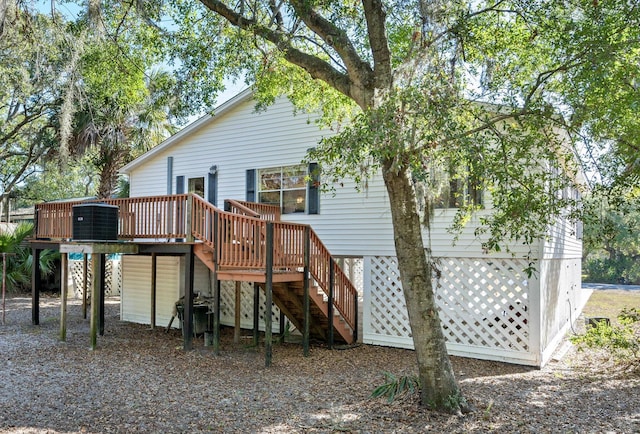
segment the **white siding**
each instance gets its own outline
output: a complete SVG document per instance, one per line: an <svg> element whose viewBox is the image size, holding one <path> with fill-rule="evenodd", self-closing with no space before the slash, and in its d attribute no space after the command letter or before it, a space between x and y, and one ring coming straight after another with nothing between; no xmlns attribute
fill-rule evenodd
<svg viewBox="0 0 640 434"><path fill-rule="evenodd" d="M539 277L542 290L540 296L541 313L540 338L543 364L547 361L560 340L579 316L591 293L590 290L581 289L581 262L580 258L575 259L557 259L541 261L539 268Z"/></svg>
<svg viewBox="0 0 640 434"><path fill-rule="evenodd" d="M544 241L543 254L543 259L555 259L582 258L582 240L576 237L576 227L573 222L566 218L560 218L556 224L550 229L548 239Z"/></svg>
<svg viewBox="0 0 640 434"><path fill-rule="evenodd" d="M177 176L192 177L205 177L213 164L218 166L218 207L223 207L224 199L245 199L245 170L284 165L300 164L308 148L316 146L322 137L335 134L330 130L319 130L311 116L304 114L294 116L292 105L282 98L264 112L254 112L254 103L250 100L242 102L209 121L197 130L159 152L134 169L130 175L132 197L166 194L167 157L173 156L173 182L172 192L176 191L175 180ZM384 183L379 174L372 178L364 192L356 191L354 182L346 180L342 186L337 184L335 193L321 194L319 215L284 214L283 220L310 224L334 255L348 256L379 255L395 255L391 217ZM473 223L462 233L456 245L452 244L453 236L447 230L453 217L453 210L437 212L432 228L431 247L436 256L460 256L483 257L481 246L475 236ZM515 246L512 250L519 256L526 254L527 248ZM497 257L511 257L510 252L493 255Z"/></svg>
<svg viewBox="0 0 640 434"><path fill-rule="evenodd" d="M121 311L121 320L144 324L151 324L151 257L138 255L124 255L122 261L122 273L123 279ZM157 256L156 302L156 325L164 327L168 324L172 316L175 303L179 299L180 289L181 261L179 257L169 256ZM178 321L174 321L173 326L179 326Z"/></svg>

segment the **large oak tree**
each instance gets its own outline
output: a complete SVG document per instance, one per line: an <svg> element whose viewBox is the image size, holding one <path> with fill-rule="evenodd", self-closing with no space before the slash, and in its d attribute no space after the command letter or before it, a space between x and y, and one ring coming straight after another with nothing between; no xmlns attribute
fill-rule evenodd
<svg viewBox="0 0 640 434"><path fill-rule="evenodd" d="M545 235L557 217L572 210L573 196L557 194L576 180L576 155L594 155L594 145L604 144L608 153L614 156L613 172L622 180L637 172L638 121L640 53L640 23L638 5L625 0L600 2L591 0L363 0L359 3L340 0L174 0L166 2L135 2L139 16L153 28L154 48L168 53L182 79L183 108L210 107L226 76L244 77L254 86L259 104L269 104L277 95L286 94L299 108L322 111L324 122L340 128L340 133L317 148L310 157L322 162L326 180L350 176L360 181L380 172L387 188L393 221L398 264L409 314L421 382L421 403L435 409L458 412L467 408L451 368L434 299L434 267L424 238L444 174L463 183L469 180L489 194L494 212L482 218L478 233L487 251L507 248L514 243L530 243ZM462 197L454 227L464 224L479 205ZM535 272L535 258L531 257L528 272ZM99 12L97 0L88 9Z"/></svg>
<svg viewBox="0 0 640 434"><path fill-rule="evenodd" d="M638 6L628 1L556 0L543 1L523 0L456 1L438 0L363 0L359 3L340 0L201 0L197 2L174 0L165 11L144 12L151 23L165 13L172 17L176 26L163 30L171 36L192 104L209 103L224 76L244 74L255 87L259 103L268 104L276 95L285 94L300 108L321 110L328 124L347 118L351 122L334 138L326 141L310 156L320 160L329 179L353 176L357 181L380 172L387 188L392 215L398 263L412 330L422 388L421 403L435 409L456 412L467 409L450 364L434 298L434 267L423 239L423 222L427 227L438 191L440 175L473 181L490 195L495 212L482 218L479 233L487 250L505 249L511 243L530 243L544 235L557 217L571 209L573 197L556 194L576 179L575 157L594 144L605 143L626 162L638 142L638 122L628 104L638 104L639 30ZM455 225L462 225L478 206L472 201L462 201ZM530 258L529 273L535 270L535 258ZM634 161L628 161L627 171L634 170Z"/></svg>

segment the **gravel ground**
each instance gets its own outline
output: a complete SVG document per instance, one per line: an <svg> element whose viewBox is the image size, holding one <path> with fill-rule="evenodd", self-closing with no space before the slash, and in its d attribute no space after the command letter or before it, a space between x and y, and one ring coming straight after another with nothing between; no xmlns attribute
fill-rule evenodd
<svg viewBox="0 0 640 434"><path fill-rule="evenodd" d="M6 325L0 325L0 433L102 433L161 432L165 433L230 432L256 433L345 432L372 433L386 432L419 433L425 432L620 433L640 432L640 377L614 369L603 359L571 348L560 361L553 361L541 370L506 364L453 357L452 362L465 396L478 410L464 417L429 412L418 406L415 394L391 403L369 399L372 390L383 382L383 371L406 375L415 372L415 359L412 351L362 345L352 349L330 351L321 346L313 346L310 357L304 358L299 344L274 345L273 367L265 369L263 350L232 344L232 332L224 330L221 355L216 356L198 339L192 352L182 352L180 331L169 332L119 321L119 300L107 299L105 336L99 338L96 352L89 349L88 320L83 320L78 302L70 302L66 344L58 340L60 299L44 297L41 306L41 326L32 327L29 298L8 298Z"/></svg>

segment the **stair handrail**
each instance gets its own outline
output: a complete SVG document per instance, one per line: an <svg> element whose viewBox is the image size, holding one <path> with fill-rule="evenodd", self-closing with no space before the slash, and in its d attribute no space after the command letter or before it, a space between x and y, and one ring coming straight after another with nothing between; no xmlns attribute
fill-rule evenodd
<svg viewBox="0 0 640 434"><path fill-rule="evenodd" d="M311 228L310 233L311 249L309 270L312 276L326 295L329 296L330 292L330 283L332 279L334 284L333 291L333 303L336 308L347 324L355 331L357 318L357 290L346 274L335 260L328 249L322 242L316 232ZM333 271L333 279L330 278Z"/></svg>
<svg viewBox="0 0 640 434"><path fill-rule="evenodd" d="M245 205L239 201L231 199L225 199L224 203L225 205L225 211L237 214L253 217L259 218L260 214Z"/></svg>
<svg viewBox="0 0 640 434"><path fill-rule="evenodd" d="M233 199L227 199L224 203L228 202L239 205L239 208L246 209L252 213L254 217L258 217L264 220L272 221L276 222L281 220L281 211L280 206L276 205L267 204L245 201Z"/></svg>

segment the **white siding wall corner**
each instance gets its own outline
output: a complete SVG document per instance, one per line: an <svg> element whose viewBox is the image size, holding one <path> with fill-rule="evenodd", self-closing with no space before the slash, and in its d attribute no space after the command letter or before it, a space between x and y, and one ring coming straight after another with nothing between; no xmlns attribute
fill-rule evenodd
<svg viewBox="0 0 640 434"><path fill-rule="evenodd" d="M558 345L580 315L591 294L591 290L583 289L581 283L581 259L555 259L551 260L542 260L540 266L540 280L542 285L541 300L542 311L540 331L541 355L543 365L548 361Z"/></svg>

